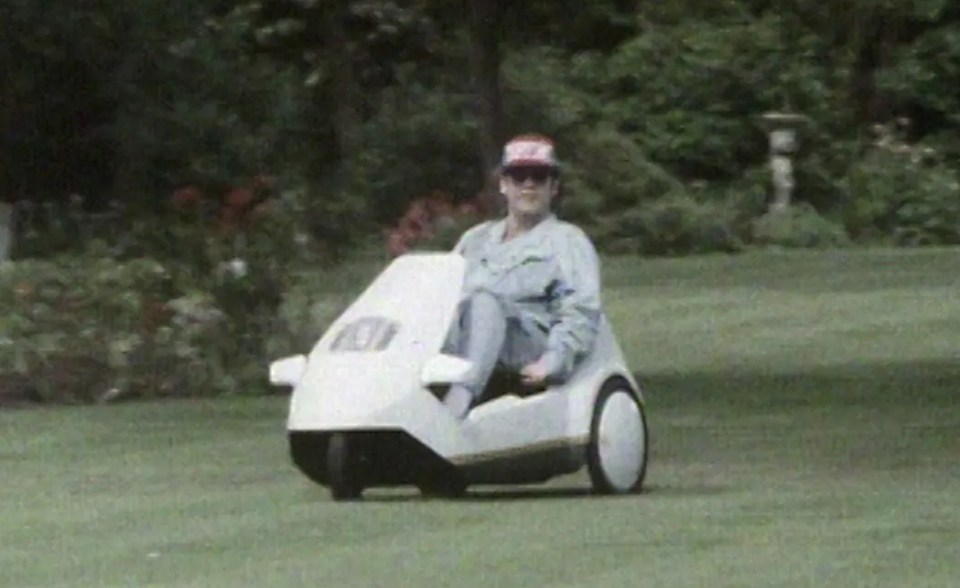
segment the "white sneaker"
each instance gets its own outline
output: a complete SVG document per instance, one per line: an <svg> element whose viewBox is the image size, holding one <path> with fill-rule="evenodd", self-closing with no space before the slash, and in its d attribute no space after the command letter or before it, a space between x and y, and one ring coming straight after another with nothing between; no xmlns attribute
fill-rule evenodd
<svg viewBox="0 0 960 588"><path fill-rule="evenodd" d="M456 419L463 420L471 408L472 400L472 394L465 388L457 386L452 386L442 402Z"/></svg>

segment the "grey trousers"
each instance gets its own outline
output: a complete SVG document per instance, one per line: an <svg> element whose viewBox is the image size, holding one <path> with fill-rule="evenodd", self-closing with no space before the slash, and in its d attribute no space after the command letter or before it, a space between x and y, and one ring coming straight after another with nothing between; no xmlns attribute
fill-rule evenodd
<svg viewBox="0 0 960 588"><path fill-rule="evenodd" d="M519 371L524 366L537 360L545 351L547 338L546 333L534 327L526 329L519 319L507 310L507 305L494 294L488 291L482 290L473 294L462 302L458 308L458 316L451 329L444 347L444 351L464 358L472 362L473 367L465 383L458 386L468 390L475 402L480 398L495 368L499 366L506 369Z"/></svg>

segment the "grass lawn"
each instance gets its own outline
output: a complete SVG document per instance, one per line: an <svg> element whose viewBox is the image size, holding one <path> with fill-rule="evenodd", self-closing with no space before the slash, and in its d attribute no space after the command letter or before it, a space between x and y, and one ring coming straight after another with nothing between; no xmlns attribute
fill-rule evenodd
<svg viewBox="0 0 960 588"><path fill-rule="evenodd" d="M956 586L960 572L960 250L852 251L767 253L668 260L613 259L605 263L606 305L628 357L646 386L653 447L646 494L614 499L587 496L584 473L527 488L478 488L462 501L422 500L414 490L375 490L361 503L335 503L293 469L286 454L283 397L0 412L0 587L190 586L458 587L533 586L637 587Z"/></svg>

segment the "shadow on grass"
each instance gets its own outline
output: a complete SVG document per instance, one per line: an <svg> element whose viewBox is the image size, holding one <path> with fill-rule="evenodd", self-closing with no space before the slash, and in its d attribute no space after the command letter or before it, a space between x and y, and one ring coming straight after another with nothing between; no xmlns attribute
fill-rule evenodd
<svg viewBox="0 0 960 588"><path fill-rule="evenodd" d="M576 498L600 500L625 500L649 497L653 498L713 496L725 493L730 489L720 486L698 486L692 485L686 486L646 484L641 492L622 495L603 495L594 493L587 485L568 487L546 487L491 489L479 488L470 490L467 496L460 499L470 501L500 501L523 500L564 499Z"/></svg>
<svg viewBox="0 0 960 588"><path fill-rule="evenodd" d="M592 493L588 486L542 487L512 487L486 488L481 486L470 488L465 496L453 500L467 502L509 501L563 499L594 499L603 497Z"/></svg>
<svg viewBox="0 0 960 588"><path fill-rule="evenodd" d="M807 407L824 407L921 408L928 407L932 410L955 405L960 384L960 358L952 359L888 363L861 363L832 367L819 367L804 371L770 370L733 366L726 370L719 368L711 370L644 373L636 374L652 406L717 405L748 409Z"/></svg>
<svg viewBox="0 0 960 588"><path fill-rule="evenodd" d="M588 483L574 486L500 486L492 487L476 486L469 489L466 495L454 498L426 497L412 489L408 491L394 490L385 492L379 489L371 489L365 492L363 501L378 503L413 502L451 502L466 503L534 501L557 500L589 500L602 501L659 498L681 498L714 496L728 492L732 489L722 486L690 485L686 486L647 484L641 492L622 495L605 495L594 493Z"/></svg>
<svg viewBox="0 0 960 588"><path fill-rule="evenodd" d="M584 500L621 499L639 496L640 495L616 496L603 496L592 493L589 487L577 487L499 488L495 489L478 487L469 488L466 495L459 497L442 497L424 496L415 490L411 492L382 494L376 489L369 490L364 493L363 502L384 503L411 502L421 502L425 503L434 502L459 503L505 502L557 500Z"/></svg>

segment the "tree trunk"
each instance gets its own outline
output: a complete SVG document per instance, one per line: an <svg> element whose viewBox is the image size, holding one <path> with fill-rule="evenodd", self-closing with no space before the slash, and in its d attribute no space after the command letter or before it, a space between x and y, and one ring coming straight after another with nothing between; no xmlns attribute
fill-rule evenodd
<svg viewBox="0 0 960 588"><path fill-rule="evenodd" d="M903 27L902 17L897 16L895 11L886 11L871 4L861 4L862 8L855 13L848 29L853 31L851 35L853 45L854 59L850 76L850 96L855 114L861 123L883 121L892 115L888 101L878 90L876 82L876 72L880 70L888 63L890 50L895 47Z"/></svg>
<svg viewBox="0 0 960 588"><path fill-rule="evenodd" d="M14 170L9 162L12 154L8 152L14 148L16 141L9 140L8 135L16 116L17 97L14 90L15 84L14 76L10 67L8 67L10 60L5 58L0 58L0 66L3 72L0 76L0 203L7 201L12 202L20 197L14 194Z"/></svg>
<svg viewBox="0 0 960 588"><path fill-rule="evenodd" d="M484 170L484 184L481 197L484 207L491 213L498 212L502 207L494 172L499 162L499 156L503 138L503 122L500 79L500 48L499 44L501 7L500 0L468 0L469 7L471 52L473 81L476 100L476 110L480 125L479 144L480 159Z"/></svg>
<svg viewBox="0 0 960 588"><path fill-rule="evenodd" d="M326 36L330 40L329 49L332 61L331 80L331 93L334 105L334 119L332 123L341 161L352 161L359 148L359 139L358 134L360 123L359 101L361 96L353 70L352 57L349 46L349 41L346 29L347 2L337 2L331 7L326 20Z"/></svg>

